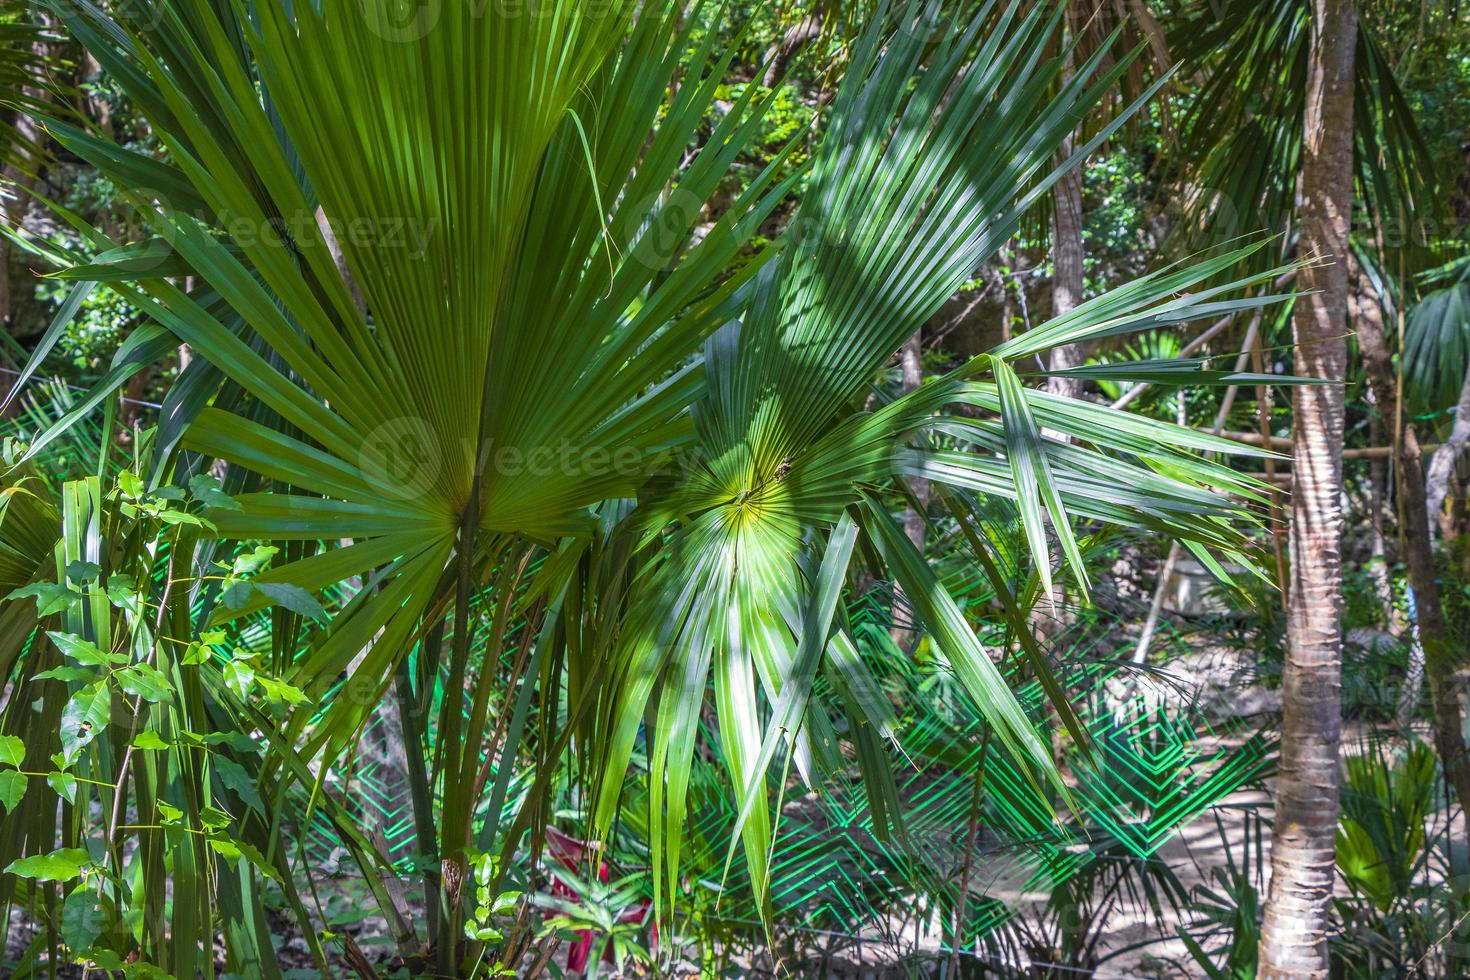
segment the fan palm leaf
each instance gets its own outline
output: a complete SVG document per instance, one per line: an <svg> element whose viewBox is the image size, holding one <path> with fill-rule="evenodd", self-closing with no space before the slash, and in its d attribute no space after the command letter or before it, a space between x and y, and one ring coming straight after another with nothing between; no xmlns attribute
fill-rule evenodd
<svg viewBox="0 0 1470 980"><path fill-rule="evenodd" d="M57 125L57 137L125 185L156 233L263 343L269 357L215 310L160 277L117 283L134 302L284 423L272 427L214 407L198 409L183 441L188 449L238 462L271 482L219 525L226 536L357 542L271 574L319 586L388 565L379 601L348 609L298 669L297 681L319 695L372 635L403 639L435 596L446 560L506 531L544 541L590 527L590 504L634 492L647 466L688 428L676 418L700 381L687 363L741 277L718 287L719 276L775 200L768 175L672 263L759 111L747 100L725 115L703 151L685 164L688 137L710 106L721 67L706 40L655 133L664 94L690 45L671 15L630 15L630 4L571 4L532 18L453 5L431 29L404 32L344 2L242 18L230 5L186 13L165 4L139 12L149 30L84 5L58 9L78 36L96 44L158 118L171 163L167 167ZM343 705L343 719L317 727L342 736L365 707ZM339 270L317 214L345 260ZM446 65L473 65L464 76L445 77Z"/></svg>
<svg viewBox="0 0 1470 980"><path fill-rule="evenodd" d="M1470 360L1470 260L1460 259L1421 277L1426 283L1448 282L1424 293L1409 309L1404 336L1403 372L1406 391L1413 406L1420 409L1442 409L1455 404Z"/></svg>

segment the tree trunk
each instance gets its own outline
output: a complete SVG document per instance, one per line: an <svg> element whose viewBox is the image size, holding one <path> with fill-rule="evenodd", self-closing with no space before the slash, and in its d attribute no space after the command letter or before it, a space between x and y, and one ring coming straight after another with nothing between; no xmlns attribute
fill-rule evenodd
<svg viewBox="0 0 1470 980"><path fill-rule="evenodd" d="M1084 253L1082 235L1082 170L1080 166L1062 176L1056 185L1054 195L1052 257L1053 270L1052 287L1053 302L1052 317L1063 315L1082 303L1084 288ZM1087 350L1083 343L1061 345L1050 352L1049 369L1055 371L1081 366L1086 362ZM1070 397L1078 397L1084 387L1080 378L1052 377L1047 380L1048 391ZM1069 136L1058 154L1064 158L1071 155L1073 140Z"/></svg>
<svg viewBox="0 0 1470 980"><path fill-rule="evenodd" d="M1301 294L1294 311L1295 373L1337 383L1293 388L1293 481L1288 645L1282 684L1283 717L1271 861L1272 877L1259 948L1261 978L1328 978L1327 926L1334 879L1339 780L1341 653L1342 443L1343 439L1348 236L1351 217L1353 145L1353 66L1357 29L1354 0L1313 0L1311 50L1304 121L1299 254L1326 258L1331 263L1306 267L1299 272Z"/></svg>
<svg viewBox="0 0 1470 980"><path fill-rule="evenodd" d="M1052 317L1058 317L1082 304L1084 289L1083 206L1083 166L1079 165L1063 175L1055 185L1052 221ZM1088 351L1082 342L1057 347L1050 352L1048 366L1054 371L1083 366ZM1074 398L1080 396L1084 385L1080 378L1052 377L1046 381L1051 392ZM1074 151L1076 132L1064 139L1057 155L1059 160L1066 160ZM1079 16L1075 5L1069 5L1066 15L1069 34L1075 35L1077 28L1074 22ZM1065 77L1072 75L1070 49Z"/></svg>
<svg viewBox="0 0 1470 980"><path fill-rule="evenodd" d="M1269 530L1275 569L1275 582L1283 597L1288 596L1290 590L1285 561L1283 508L1276 481L1277 470L1273 458L1268 456L1264 461L1266 480L1270 488L1267 492L1268 500ZM1256 391L1257 430L1263 446L1271 445L1272 431L1271 422L1274 394L1270 385L1257 385ZM1252 370L1258 374L1266 374L1262 340L1258 335L1250 351Z"/></svg>
<svg viewBox="0 0 1470 980"><path fill-rule="evenodd" d="M1387 494L1388 461L1384 459L1372 459L1368 461L1369 467L1370 498L1369 511L1370 549L1369 572L1382 612L1384 622L1389 631L1396 636L1402 635L1404 625L1399 618L1389 573L1389 564L1384 525L1383 512ZM1369 443L1374 446L1382 445L1381 409L1379 414L1372 416L1369 423Z"/></svg>
<svg viewBox="0 0 1470 980"><path fill-rule="evenodd" d="M764 87L771 88L781 84L794 58L804 47L820 38L822 33L822 22L819 15L811 14L789 28L780 40L768 49L763 60L767 67L762 80Z"/></svg>

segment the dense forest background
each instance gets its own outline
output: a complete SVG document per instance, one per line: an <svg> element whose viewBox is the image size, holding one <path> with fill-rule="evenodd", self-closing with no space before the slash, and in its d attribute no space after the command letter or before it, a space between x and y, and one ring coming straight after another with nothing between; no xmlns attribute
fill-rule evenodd
<svg viewBox="0 0 1470 980"><path fill-rule="evenodd" d="M889 4L842 0L706 5L378 3L0 1L0 391L6 391L0 505L0 853L4 976L447 976L622 975L1463 977L1470 961L1470 757L1464 700L1470 604L1470 15L1453 0L1254 0Z"/></svg>

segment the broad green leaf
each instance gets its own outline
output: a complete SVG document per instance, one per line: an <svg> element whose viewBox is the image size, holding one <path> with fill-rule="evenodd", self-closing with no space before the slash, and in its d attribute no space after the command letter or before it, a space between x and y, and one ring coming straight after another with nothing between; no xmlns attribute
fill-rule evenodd
<svg viewBox="0 0 1470 980"><path fill-rule="evenodd" d="M230 815L214 807L205 807L200 812L200 820L207 827L218 830L228 827L232 821Z"/></svg>
<svg viewBox="0 0 1470 980"><path fill-rule="evenodd" d="M21 858L10 863L4 870L20 877L41 881L65 881L80 877L83 868L90 866L93 862L87 851L79 848L60 848L47 854Z"/></svg>
<svg viewBox="0 0 1470 980"><path fill-rule="evenodd" d="M60 736L64 757L69 761L74 761L83 749L95 739L107 726L110 720L112 694L104 681L94 681L72 695L62 712L60 724Z"/></svg>
<svg viewBox="0 0 1470 980"><path fill-rule="evenodd" d="M250 552L241 554L234 559L231 574L236 577L247 577L255 574L269 565L271 560L279 551L278 547L262 545L256 547Z"/></svg>
<svg viewBox="0 0 1470 980"><path fill-rule="evenodd" d="M108 576L105 588L108 599L114 606L126 609L135 614L140 613L142 606L142 597L138 592L132 576L115 573Z"/></svg>
<svg viewBox="0 0 1470 980"><path fill-rule="evenodd" d="M104 666L111 664L126 664L129 658L126 654L106 652L93 643L73 634L54 631L48 631L47 635L65 655L83 665Z"/></svg>
<svg viewBox="0 0 1470 980"><path fill-rule="evenodd" d="M43 617L71 608L80 602L81 595L63 585L45 582L32 584L14 590L8 594L7 599L32 597L36 599L38 616Z"/></svg>
<svg viewBox="0 0 1470 980"><path fill-rule="evenodd" d="M209 845L214 851L233 863L244 860L261 872L267 877L280 883L282 879L279 870L265 858L258 848L240 839L217 836L210 836Z"/></svg>
<svg viewBox="0 0 1470 980"><path fill-rule="evenodd" d="M94 581L99 577L101 569L96 563L78 560L67 564L65 571L68 579L72 582L80 586Z"/></svg>
<svg viewBox="0 0 1470 980"><path fill-rule="evenodd" d="M267 598L271 604L279 606L310 619L325 620L327 616L320 603L303 588L290 584L255 580L251 583L256 591Z"/></svg>
<svg viewBox="0 0 1470 980"><path fill-rule="evenodd" d="M124 495L129 498L135 500L139 499L143 496L145 489L144 485L137 475L126 469L118 473L117 482L118 486Z"/></svg>
<svg viewBox="0 0 1470 980"><path fill-rule="evenodd" d="M69 803L75 803L78 781L76 776L68 772L54 771L47 774L47 782L53 791Z"/></svg>
<svg viewBox="0 0 1470 980"><path fill-rule="evenodd" d="M8 814L14 811L21 801L25 794L28 786L28 777L17 770L5 770L0 772L0 803Z"/></svg>
<svg viewBox="0 0 1470 980"><path fill-rule="evenodd" d="M238 611L244 608L255 589L254 583L247 581L237 581L229 584L221 593L221 601L227 609Z"/></svg>
<svg viewBox="0 0 1470 980"><path fill-rule="evenodd" d="M16 735L0 736L0 764L8 765L19 768L24 760L26 752L24 741Z"/></svg>
<svg viewBox="0 0 1470 980"><path fill-rule="evenodd" d="M222 491L218 481L210 474L198 474L191 478L188 485L190 495L208 507L232 510L241 510L241 505L230 496Z"/></svg>
<svg viewBox="0 0 1470 980"><path fill-rule="evenodd" d="M300 689L290 684L262 674L257 674L255 680L259 684L264 698L271 703L283 703L291 705L298 705L307 702L307 697Z"/></svg>
<svg viewBox="0 0 1470 980"><path fill-rule="evenodd" d="M253 667L246 661L235 659L225 664L223 671L224 680L227 687L242 699L247 698L255 682L256 673Z"/></svg>
<svg viewBox="0 0 1470 980"><path fill-rule="evenodd" d="M184 525L213 528L213 524L193 514L181 510L167 509L159 512L157 516L164 523L172 525Z"/></svg>
<svg viewBox="0 0 1470 980"><path fill-rule="evenodd" d="M256 783L239 763L221 754L214 757L212 764L222 783L236 793L245 804L252 807L258 812L264 814L267 810Z"/></svg>
<svg viewBox="0 0 1470 980"><path fill-rule="evenodd" d="M168 678L156 668L146 663L137 663L116 672L114 677L125 692L141 697L148 702L157 703L172 700L172 686Z"/></svg>
<svg viewBox="0 0 1470 980"><path fill-rule="evenodd" d="M52 679L70 683L84 683L92 681L99 677L97 672L83 667L67 666L59 666L33 675L33 680Z"/></svg>

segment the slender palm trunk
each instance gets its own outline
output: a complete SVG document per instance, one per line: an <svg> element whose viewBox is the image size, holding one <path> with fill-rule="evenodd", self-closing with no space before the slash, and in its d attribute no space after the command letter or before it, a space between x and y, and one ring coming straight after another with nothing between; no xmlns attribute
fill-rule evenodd
<svg viewBox="0 0 1470 980"><path fill-rule="evenodd" d="M1053 268L1052 288L1054 317L1068 312L1082 303L1084 287L1084 261L1082 195L1082 167L1077 167L1062 176L1055 186L1051 253ZM1049 356L1049 368L1053 371L1082 366L1086 361L1087 349L1082 343L1063 345L1052 350ZM1081 379L1066 377L1051 377L1047 383L1050 391L1072 397L1080 396L1083 386ZM1073 139L1069 137L1059 152L1060 157L1071 156Z"/></svg>
<svg viewBox="0 0 1470 980"><path fill-rule="evenodd" d="M1293 397L1293 480L1288 648L1282 687L1283 721L1272 852L1272 878L1261 938L1260 975L1264 978L1325 978L1329 975L1327 927L1334 876L1339 777L1341 652L1341 505L1344 392L1341 384L1295 387ZM1313 0L1311 49L1304 126L1300 253L1328 261L1300 272L1302 296L1294 311L1295 373L1341 382L1345 378L1348 238L1352 203L1353 64L1357 30L1354 0Z"/></svg>
<svg viewBox="0 0 1470 980"><path fill-rule="evenodd" d="M1269 530L1274 561L1275 581L1284 597L1289 591L1285 557L1283 507L1276 483L1277 468L1271 456L1264 460L1266 479L1269 486L1268 499ZM1258 385L1256 390L1257 430L1263 445L1270 445L1272 435L1273 389L1267 385ZM1250 351L1252 370L1258 374L1266 374L1262 340L1258 334Z"/></svg>
<svg viewBox="0 0 1470 980"><path fill-rule="evenodd" d="M1387 459L1369 459L1370 498L1369 509L1370 555L1369 573L1382 611L1383 620L1390 632L1397 636L1402 634L1404 625L1400 620L1396 606L1388 566L1388 554L1384 529L1383 510L1387 497L1388 463ZM1369 443L1374 446L1382 445L1383 429L1379 415L1373 415L1369 425Z"/></svg>
<svg viewBox="0 0 1470 980"><path fill-rule="evenodd" d="M1382 418L1390 422L1389 443L1403 453L1405 435L1414 443L1413 458L1407 471L1399 465L1394 499L1398 506L1426 510L1418 482L1405 482L1405 472L1413 472L1420 465L1416 433L1411 422L1403 428L1399 379L1396 375L1385 338L1382 308L1358 269L1353 309L1354 326L1361 355L1367 368L1371 401L1377 411L1370 420L1369 442L1376 447L1384 441ZM1370 460L1370 573L1384 611L1384 621L1391 633L1409 645L1405 678L1396 698L1395 721L1402 728L1408 730L1417 711L1425 673L1425 655L1418 616L1405 618L1397 609L1389 573L1382 510L1386 494L1390 459ZM1412 541L1407 537L1417 529L1399 517L1398 530L1406 548L1421 549L1432 556L1432 542ZM1439 608L1438 595L1434 596L1435 609Z"/></svg>
<svg viewBox="0 0 1470 980"><path fill-rule="evenodd" d="M1082 304L1084 289L1083 205L1083 165L1064 173L1055 186L1053 200L1051 257L1053 268L1052 282L1053 316L1063 315ZM1083 343L1061 345L1050 352L1048 366L1052 371L1084 365L1088 351ZM1076 398L1082 393L1083 383L1080 379L1052 377L1047 380L1048 391ZM1069 4L1066 16L1068 35L1075 36L1080 22L1084 17L1078 4ZM1058 160L1071 157L1078 134L1074 132L1065 139L1057 152ZM1070 79L1072 72L1072 52L1068 49L1066 77Z"/></svg>

